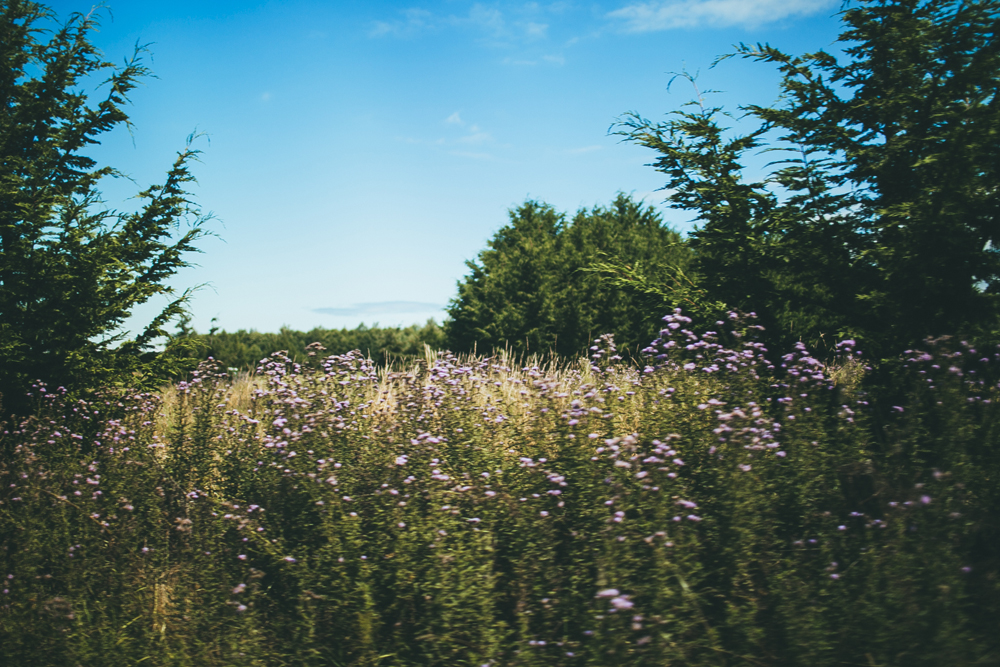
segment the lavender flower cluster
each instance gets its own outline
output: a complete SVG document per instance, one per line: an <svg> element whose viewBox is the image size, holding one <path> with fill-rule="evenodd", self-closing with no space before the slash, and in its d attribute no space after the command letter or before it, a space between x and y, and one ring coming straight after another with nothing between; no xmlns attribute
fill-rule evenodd
<svg viewBox="0 0 1000 667"><path fill-rule="evenodd" d="M123 649L170 636L237 646L257 657L324 655L341 664L372 664L373 656L393 653L399 664L708 664L723 652L814 665L887 654L898 641L941 642L921 624L903 623L885 581L908 590L908 607L969 615L993 562L977 550L984 482L996 467L996 448L980 442L995 415L997 354L985 355L964 342L954 351L908 351L901 364L916 376L918 390L881 411L880 400L836 378L840 368L866 372L852 341L839 343L837 358L821 362L802 345L777 358L753 338L759 327L737 312L700 335L679 310L665 317L661 334L645 351L649 364L625 364L608 335L596 340L585 363L546 366L535 360L434 354L409 368L380 367L356 352L297 364L281 353L263 360L252 376L231 379L210 363L162 394L134 394L74 402L39 385L37 416L3 432L7 457L0 467L0 573L5 576L0 612L0 640L24 647L41 633L57 633L68 652L84 650L57 623L31 625L39 600L60 598L58 609L90 609L92 622L131 615L145 621L111 630ZM923 392L944 382L955 387L941 399L962 425L950 455L927 456L928 438L910 427L933 409ZM885 615L884 632L867 644L841 640L876 616ZM839 605L860 605L858 616L830 624L823 616ZM94 581L107 591L95 603Z"/></svg>

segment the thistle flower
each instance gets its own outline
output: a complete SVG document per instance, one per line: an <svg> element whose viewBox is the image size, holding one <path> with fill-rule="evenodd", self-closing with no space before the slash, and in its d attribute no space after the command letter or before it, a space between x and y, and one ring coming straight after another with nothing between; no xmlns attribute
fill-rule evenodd
<svg viewBox="0 0 1000 667"><path fill-rule="evenodd" d="M630 609L634 607L634 603L628 599L628 596L621 595L613 598L609 601L615 610L626 610Z"/></svg>

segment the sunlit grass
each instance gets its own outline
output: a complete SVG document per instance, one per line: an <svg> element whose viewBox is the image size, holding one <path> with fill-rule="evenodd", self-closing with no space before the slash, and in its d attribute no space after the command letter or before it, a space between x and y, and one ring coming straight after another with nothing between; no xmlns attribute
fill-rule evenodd
<svg viewBox="0 0 1000 667"><path fill-rule="evenodd" d="M890 386L866 390L864 365L848 343L839 358L822 363L801 347L772 365L747 328L695 335L675 313L643 366L617 360L610 339L596 340L591 359L455 356L427 351L421 360L379 366L357 354L324 358L319 348L301 366L280 354L263 361L255 373L229 378L209 367L159 393L74 402L39 390L37 417L3 433L0 475L0 646L7 664L56 665L803 665L967 665L997 662L998 608L996 357L955 342L905 354Z"/></svg>

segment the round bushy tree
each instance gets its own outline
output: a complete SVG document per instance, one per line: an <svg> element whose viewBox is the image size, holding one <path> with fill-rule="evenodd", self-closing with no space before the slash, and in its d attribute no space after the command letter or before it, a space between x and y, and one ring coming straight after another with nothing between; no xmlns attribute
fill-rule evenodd
<svg viewBox="0 0 1000 667"><path fill-rule="evenodd" d="M498 231L476 262L467 262L471 272L459 285L459 293L449 306L450 319L446 324L448 343L454 350L489 349L508 346L519 352L581 353L599 334L614 333L621 347L639 350L655 337L659 329L660 299L650 300L612 284L604 273L593 268L612 256L625 267L640 267L656 280L667 280L690 263L690 252L679 235L665 226L655 210L620 193L610 206L579 210L570 222L550 206L531 201L510 212L510 223Z"/></svg>

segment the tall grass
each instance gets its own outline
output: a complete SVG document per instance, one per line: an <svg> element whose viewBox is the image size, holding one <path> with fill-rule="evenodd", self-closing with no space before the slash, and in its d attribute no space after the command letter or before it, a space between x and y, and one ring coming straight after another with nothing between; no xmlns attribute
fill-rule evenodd
<svg viewBox="0 0 1000 667"><path fill-rule="evenodd" d="M866 394L863 363L848 341L829 365L812 358L802 345L772 365L747 326L695 334L680 313L669 316L645 368L621 363L608 337L595 342L592 357L575 364L433 354L407 368L378 367L357 353L294 362L278 353L262 362L254 375L230 379L209 365L164 392L73 402L39 385L36 416L3 432L0 478L0 657L10 665L692 665L974 665L1000 662L998 377L999 354L947 339L903 355L887 389Z"/></svg>

